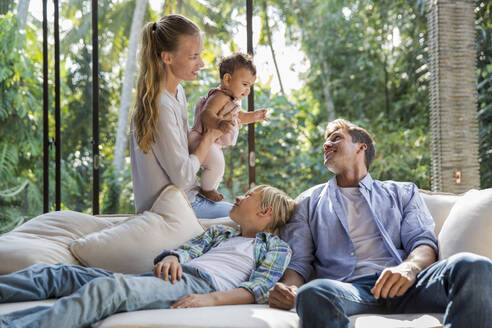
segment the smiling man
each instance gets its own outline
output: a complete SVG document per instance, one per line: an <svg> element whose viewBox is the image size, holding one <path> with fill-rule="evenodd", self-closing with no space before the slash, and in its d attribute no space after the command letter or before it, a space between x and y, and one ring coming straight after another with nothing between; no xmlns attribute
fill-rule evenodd
<svg viewBox="0 0 492 328"><path fill-rule="evenodd" d="M269 303L271 307L290 309L295 306L303 327L349 327L349 316L361 313L402 313L431 312L444 313L444 327L489 327L492 321L492 262L487 258L468 253L457 254L445 260L435 262L438 249L433 220L415 184L373 180L368 171L374 158L375 152L373 139L367 131L343 119L338 119L328 124L325 134L324 153L324 165L336 175L329 182L311 188L298 197L297 209L289 223L281 229L281 237L290 244L293 251L292 259L282 279L270 292ZM310 281L315 271L317 279Z"/></svg>

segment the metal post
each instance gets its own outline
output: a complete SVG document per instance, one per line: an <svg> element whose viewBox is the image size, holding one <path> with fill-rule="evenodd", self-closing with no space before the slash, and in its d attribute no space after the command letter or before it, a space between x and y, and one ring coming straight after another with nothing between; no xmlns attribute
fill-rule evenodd
<svg viewBox="0 0 492 328"><path fill-rule="evenodd" d="M98 97L99 93L98 66L98 0L92 0L92 61L93 97L92 101L93 107L93 170L93 214L95 215L99 214L99 141L99 123L98 119L99 115L99 108Z"/></svg>
<svg viewBox="0 0 492 328"><path fill-rule="evenodd" d="M252 124L248 124L248 156L249 178L249 186L250 188L254 186L256 182L255 171L255 162L256 158L255 149L255 134L254 123L250 123ZM253 10L253 0L246 0L247 30L247 50L248 54L253 55L252 26ZM248 111L250 112L254 111L254 89L251 85L251 91L248 97Z"/></svg>
<svg viewBox="0 0 492 328"><path fill-rule="evenodd" d="M47 0L43 0L43 20L42 24L43 30L43 212L45 213L49 211L49 132L48 97L48 51L47 28Z"/></svg>
<svg viewBox="0 0 492 328"><path fill-rule="evenodd" d="M55 150L55 162L56 166L55 181L56 185L55 192L55 208L57 211L61 209L61 152L60 113L60 72L59 31L59 9L58 0L54 0L54 30L55 52Z"/></svg>

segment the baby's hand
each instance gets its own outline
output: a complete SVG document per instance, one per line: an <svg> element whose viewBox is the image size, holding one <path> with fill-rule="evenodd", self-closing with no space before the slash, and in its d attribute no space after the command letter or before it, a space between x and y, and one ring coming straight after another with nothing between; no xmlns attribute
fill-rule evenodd
<svg viewBox="0 0 492 328"><path fill-rule="evenodd" d="M267 109L259 109L254 112L255 121L262 121L269 122L269 121L266 115L267 113Z"/></svg>

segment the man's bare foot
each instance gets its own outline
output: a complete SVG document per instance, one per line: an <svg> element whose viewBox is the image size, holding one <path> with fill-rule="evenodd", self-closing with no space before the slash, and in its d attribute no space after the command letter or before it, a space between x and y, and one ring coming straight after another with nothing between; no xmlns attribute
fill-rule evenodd
<svg viewBox="0 0 492 328"><path fill-rule="evenodd" d="M224 199L224 195L220 193L216 190L211 190L205 191L207 190L200 189L199 195L200 195L209 200L214 202L218 202L223 200Z"/></svg>

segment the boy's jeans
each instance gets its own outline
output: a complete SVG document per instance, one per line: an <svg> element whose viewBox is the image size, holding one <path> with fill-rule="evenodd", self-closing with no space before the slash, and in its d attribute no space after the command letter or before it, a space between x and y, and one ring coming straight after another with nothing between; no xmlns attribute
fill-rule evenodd
<svg viewBox="0 0 492 328"><path fill-rule="evenodd" d="M213 202L200 196L201 195L196 195L195 200L191 205L195 213L198 218L218 218L225 217L229 216L229 213L232 208L233 204L225 201Z"/></svg>
<svg viewBox="0 0 492 328"><path fill-rule="evenodd" d="M296 298L296 308L301 320L303 327L317 327L344 328L349 327L349 316L364 313L444 313L444 328L459 328L466 327L481 328L492 327L492 261L484 257L469 253L460 253L433 264L418 274L417 281L403 296L376 300L370 292L380 274L369 275L348 283L341 282L329 279L317 279L310 282L299 289Z"/></svg>
<svg viewBox="0 0 492 328"><path fill-rule="evenodd" d="M172 284L168 281L157 278L151 272L139 275L125 275L94 268L90 268L60 264L54 265L38 264L8 275L0 276L0 303L38 300L50 298L61 298L51 306L40 306L10 313L0 316L0 327L83 327L102 319L114 313L147 309L159 309L168 308L173 302L186 295L209 293L216 290L196 268L184 265L182 279Z"/></svg>

